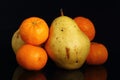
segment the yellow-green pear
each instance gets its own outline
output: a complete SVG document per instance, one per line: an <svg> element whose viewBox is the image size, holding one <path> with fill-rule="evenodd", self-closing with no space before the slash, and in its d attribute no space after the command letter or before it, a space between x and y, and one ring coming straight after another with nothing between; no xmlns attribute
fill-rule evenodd
<svg viewBox="0 0 120 80"><path fill-rule="evenodd" d="M16 54L17 50L25 43L21 38L19 33L19 29L15 31L12 37L12 41L11 42L12 48L15 54Z"/></svg>
<svg viewBox="0 0 120 80"><path fill-rule="evenodd" d="M90 41L88 37L81 31L73 19L67 16L61 15L63 16L60 16L54 19L52 23L51 24L50 28L50 32L48 40L46 41L45 48L47 52L50 57L57 65L58 66L62 68L70 70L75 69L77 69L81 67L84 63L88 54L90 47Z"/></svg>

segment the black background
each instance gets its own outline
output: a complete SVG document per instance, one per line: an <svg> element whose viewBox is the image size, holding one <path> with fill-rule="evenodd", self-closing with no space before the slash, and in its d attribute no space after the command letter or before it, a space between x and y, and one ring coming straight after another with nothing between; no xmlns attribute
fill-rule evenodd
<svg viewBox="0 0 120 80"><path fill-rule="evenodd" d="M94 23L96 31L95 39L92 41L100 42L106 45L107 48L109 52L109 56L108 60L104 65L107 69L109 73L108 78L108 80L112 80L118 77L116 74L119 68L118 69L119 61L119 25L119 10L120 10L118 5L119 3L115 1L105 0L101 1L103 0L97 1L99 0L94 1L88 0L90 1L84 0L42 0L36 1L38 0L31 0L33 1L27 0L14 0L16 1L8 0L3 0L5 1L1 1L0 6L0 65L0 71L2 74L4 80L11 80L12 74L17 65L14 54L11 47L11 39L13 34L19 27L19 26L24 19L33 16L37 16L42 18L45 19L49 26L53 20L55 18L59 16L60 16L60 10L62 7L64 14L72 18L76 17L77 16L84 16L88 18Z"/></svg>

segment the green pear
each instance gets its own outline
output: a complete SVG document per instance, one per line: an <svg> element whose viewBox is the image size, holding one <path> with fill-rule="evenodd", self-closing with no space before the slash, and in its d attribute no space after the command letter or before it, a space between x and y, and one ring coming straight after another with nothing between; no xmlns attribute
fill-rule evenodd
<svg viewBox="0 0 120 80"><path fill-rule="evenodd" d="M15 54L16 54L17 50L25 43L21 38L20 34L19 33L19 29L15 31L12 37L12 41L11 42L12 48Z"/></svg>
<svg viewBox="0 0 120 80"><path fill-rule="evenodd" d="M61 15L63 16L60 16L56 18L55 18L51 24L50 28L50 32L48 40L46 41L45 48L47 52L50 57L56 64L58 66L62 68L70 70L73 69L77 69L81 67L84 63L89 52L90 46L90 41L88 37L81 31L73 19L67 16Z"/></svg>

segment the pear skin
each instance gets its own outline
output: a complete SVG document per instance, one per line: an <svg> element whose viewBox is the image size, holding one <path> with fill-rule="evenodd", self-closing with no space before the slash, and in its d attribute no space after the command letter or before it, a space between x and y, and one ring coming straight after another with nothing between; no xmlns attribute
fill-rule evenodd
<svg viewBox="0 0 120 80"><path fill-rule="evenodd" d="M50 57L56 64L58 66L62 68L70 70L73 69L77 69L81 67L84 63L88 54L90 47L90 41L88 37L81 31L73 19L67 16L66 16L62 15L64 16L60 16L56 18L55 18L51 24L50 28L50 32L48 40L46 41L45 48L47 52Z"/></svg>
<svg viewBox="0 0 120 80"><path fill-rule="evenodd" d="M24 44L26 43L21 39L21 37L19 33L19 29L15 31L12 37L12 41L11 42L12 48L15 54L16 54L17 50Z"/></svg>

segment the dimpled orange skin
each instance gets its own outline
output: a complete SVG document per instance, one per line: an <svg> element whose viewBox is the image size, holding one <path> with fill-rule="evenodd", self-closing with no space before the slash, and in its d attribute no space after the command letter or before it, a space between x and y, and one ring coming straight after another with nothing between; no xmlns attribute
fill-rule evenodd
<svg viewBox="0 0 120 80"><path fill-rule="evenodd" d="M96 31L95 32L95 27L92 21L89 19L85 17L81 16L78 16L74 18L74 20L77 24L80 29L87 35L91 42L93 39L94 39Z"/></svg>
<svg viewBox="0 0 120 80"><path fill-rule="evenodd" d="M20 33L22 40L26 42L27 43L34 45L39 45L43 43L47 40L49 33L49 28L47 24L44 19L37 17L31 17L26 19L21 23L20 28Z"/></svg>
<svg viewBox="0 0 120 80"><path fill-rule="evenodd" d="M28 70L40 70L46 65L48 58L46 51L42 48L37 46L35 46L28 44L26 44L19 48L18 52L17 50L16 59L19 65Z"/></svg>
<svg viewBox="0 0 120 80"><path fill-rule="evenodd" d="M105 45L101 43L93 42L91 42L90 51L88 55L86 60L87 64L92 65L101 65L105 63L107 61L108 57L108 51Z"/></svg>

